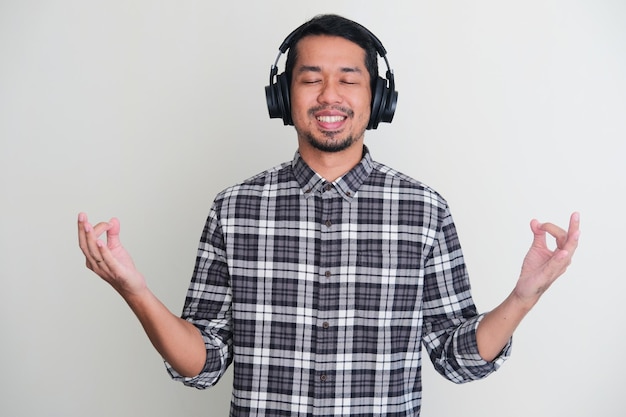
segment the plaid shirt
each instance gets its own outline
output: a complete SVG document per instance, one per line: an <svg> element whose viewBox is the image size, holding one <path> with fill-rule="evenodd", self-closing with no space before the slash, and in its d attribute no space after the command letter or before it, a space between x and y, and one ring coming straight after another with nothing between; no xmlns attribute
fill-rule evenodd
<svg viewBox="0 0 626 417"><path fill-rule="evenodd" d="M195 268L182 315L200 329L207 347L206 367L198 377L183 378L167 365L172 377L192 387L207 388L217 382L231 362L235 361L231 416L419 416L421 400L421 344L425 347L437 371L457 384L483 377L496 370L509 354L509 344L492 364L480 359L474 333L480 320L470 294L470 287L461 249L446 201L432 189L371 159L366 147L360 164L335 182L327 182L307 166L297 152L292 162L282 164L218 194L202 234Z"/></svg>

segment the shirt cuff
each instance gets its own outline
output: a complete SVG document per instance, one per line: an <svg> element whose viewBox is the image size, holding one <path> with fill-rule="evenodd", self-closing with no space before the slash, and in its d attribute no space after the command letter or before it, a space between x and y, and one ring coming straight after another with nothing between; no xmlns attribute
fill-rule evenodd
<svg viewBox="0 0 626 417"><path fill-rule="evenodd" d="M467 326L467 332L461 332L461 336L457 342L457 356L459 364L465 367L477 369L484 368L485 375L499 369L502 364L510 357L512 346L512 336L507 342L498 355L491 361L486 361L480 356L477 344L476 332L480 323L485 316L484 313L465 323L463 327Z"/></svg>

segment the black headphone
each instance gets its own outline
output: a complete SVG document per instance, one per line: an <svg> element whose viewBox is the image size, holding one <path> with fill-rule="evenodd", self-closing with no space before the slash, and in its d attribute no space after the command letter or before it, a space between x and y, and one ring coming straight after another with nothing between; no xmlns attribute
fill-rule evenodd
<svg viewBox="0 0 626 417"><path fill-rule="evenodd" d="M381 121L390 123L393 119L397 102L398 93L395 89L394 75L386 56L387 52L381 42L373 33L363 26L354 22L369 35L380 57L384 59L387 68L386 79L378 76L372 92L371 114L367 129L376 129ZM265 87L267 104L270 118L282 118L285 125L293 125L291 114L289 82L285 73L277 75L278 71L277 65L281 55L285 53L291 46L292 38L310 23L305 23L291 32L279 47L279 53L271 68L269 85Z"/></svg>

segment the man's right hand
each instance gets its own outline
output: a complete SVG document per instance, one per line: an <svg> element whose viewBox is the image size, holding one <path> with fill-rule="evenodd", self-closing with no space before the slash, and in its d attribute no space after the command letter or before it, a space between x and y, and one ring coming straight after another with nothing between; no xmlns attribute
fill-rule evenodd
<svg viewBox="0 0 626 417"><path fill-rule="evenodd" d="M139 295L147 289L145 278L136 268L131 257L122 245L119 238L120 230L120 221L114 217L108 222L101 222L93 226L89 223L86 213L80 213L78 217L78 235L79 245L86 259L86 266L107 282L125 298ZM99 238L106 232L106 242Z"/></svg>
<svg viewBox="0 0 626 417"><path fill-rule="evenodd" d="M116 218L92 226L88 221L86 214L80 213L78 219L78 231L79 245L86 259L86 266L116 289L125 300L138 318L152 343L161 355L179 374L190 377L198 375L203 368L206 360L206 349L204 341L198 329L191 323L173 314L149 291L144 277L136 268L128 252L124 249L119 240L120 224ZM106 242L99 238L106 232Z"/></svg>

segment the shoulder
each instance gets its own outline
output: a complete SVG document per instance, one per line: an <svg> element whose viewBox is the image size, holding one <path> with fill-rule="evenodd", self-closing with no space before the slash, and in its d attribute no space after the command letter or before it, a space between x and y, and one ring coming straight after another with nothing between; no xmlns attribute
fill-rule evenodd
<svg viewBox="0 0 626 417"><path fill-rule="evenodd" d="M284 162L248 178L241 182L228 187L217 194L214 202L219 203L225 200L247 196L253 198L260 195L269 188L276 187L280 184L289 183L293 178L291 166L291 162Z"/></svg>
<svg viewBox="0 0 626 417"><path fill-rule="evenodd" d="M437 206L444 209L447 209L448 204L444 197L437 191L428 185L410 176L379 162L373 161L373 170L367 183L371 187L379 192L384 192L396 194L398 198L407 199L419 199L431 205Z"/></svg>

